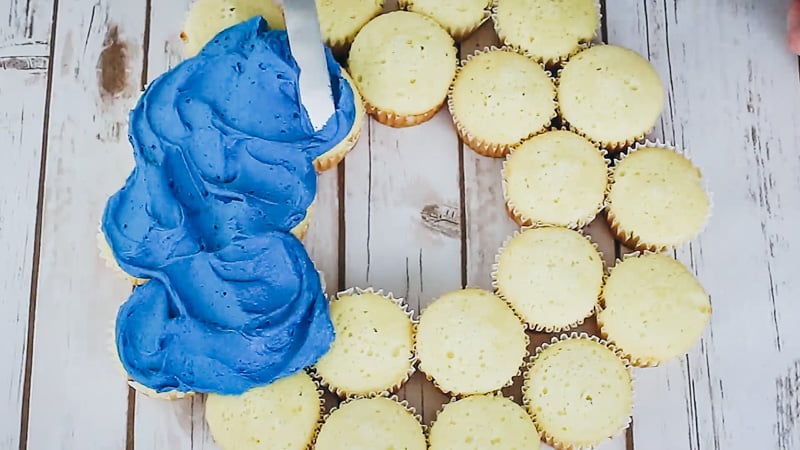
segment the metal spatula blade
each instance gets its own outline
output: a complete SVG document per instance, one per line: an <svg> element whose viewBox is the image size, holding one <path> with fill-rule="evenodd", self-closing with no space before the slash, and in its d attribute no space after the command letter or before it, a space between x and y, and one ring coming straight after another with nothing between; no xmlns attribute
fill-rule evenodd
<svg viewBox="0 0 800 450"><path fill-rule="evenodd" d="M334 112L334 105L324 46L320 30L315 0L287 0L283 1L285 21L291 52L300 69L299 80L300 99L308 114L315 131L322 129Z"/></svg>

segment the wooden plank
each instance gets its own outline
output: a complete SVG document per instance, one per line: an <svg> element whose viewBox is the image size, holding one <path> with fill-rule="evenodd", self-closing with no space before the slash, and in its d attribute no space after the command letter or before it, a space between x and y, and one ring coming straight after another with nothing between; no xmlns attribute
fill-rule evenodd
<svg viewBox="0 0 800 450"><path fill-rule="evenodd" d="M98 256L96 238L100 217L108 196L121 187L132 166L132 151L127 141L127 115L140 89L143 57L142 45L145 26L145 1L76 0L58 3L49 128L47 132L45 187L39 275L27 449L125 449L128 397L125 380L116 367L110 352L111 330L118 306L130 294L130 284L108 270Z"/></svg>
<svg viewBox="0 0 800 450"><path fill-rule="evenodd" d="M651 0L608 3L609 41L634 48L649 57L665 81L669 100L658 135L676 143L703 169L716 203L708 229L693 243L677 252L677 256L695 271L711 295L714 311L710 326L703 340L688 357L651 370L640 371L634 434L636 449L729 449L774 448L784 450L800 448L800 424L797 407L800 397L796 368L800 349L800 332L791 321L800 315L800 285L792 257L800 254L800 240L793 225L799 220L800 184L796 175L800 166L795 150L800 146L800 95L797 59L785 50L783 2L750 1L692 5Z"/></svg>
<svg viewBox="0 0 800 450"><path fill-rule="evenodd" d="M0 166L0 251L4 256L0 272L0 292L4 293L0 305L0 335L4 343L0 348L0 415L0 448L18 448L22 411L25 403L24 388L27 373L26 362L29 326L29 303L31 296L31 280L35 265L36 228L40 183L40 171L51 35L50 18L53 13L53 0L39 0L26 3L0 0L0 17L9 17L8 23L0 29L0 145L9 163Z"/></svg>

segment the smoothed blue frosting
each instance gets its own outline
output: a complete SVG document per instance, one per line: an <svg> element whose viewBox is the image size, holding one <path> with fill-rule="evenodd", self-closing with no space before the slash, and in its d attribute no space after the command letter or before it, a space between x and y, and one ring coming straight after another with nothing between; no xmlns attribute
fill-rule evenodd
<svg viewBox="0 0 800 450"><path fill-rule="evenodd" d="M291 55L285 31L270 30L260 16L223 31L194 58L186 60L151 83L130 115L130 137L136 165L123 187L108 200L101 226L119 266L133 276L152 279L135 290L120 310L116 321L117 349L123 365L133 380L159 392L174 390L236 394L292 374L316 362L327 351L333 339L333 330L319 276L301 243L288 232L301 222L316 193L316 174L312 161L346 138L355 120L354 95L329 51L328 60L337 113L316 133L299 99L298 68Z"/></svg>

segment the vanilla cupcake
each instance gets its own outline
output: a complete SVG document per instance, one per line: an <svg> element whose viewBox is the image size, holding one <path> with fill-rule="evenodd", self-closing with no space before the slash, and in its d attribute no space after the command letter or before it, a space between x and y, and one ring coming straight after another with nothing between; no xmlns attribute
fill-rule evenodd
<svg viewBox="0 0 800 450"><path fill-rule="evenodd" d="M668 256L661 254L644 254L625 258L612 269L603 291L603 308L598 314L598 320L603 336L618 347L634 365L643 367L652 366L687 353L697 344L708 324L711 313L710 297L696 278L683 264Z"/></svg>
<svg viewBox="0 0 800 450"><path fill-rule="evenodd" d="M321 417L322 399L315 383L306 372L302 372L279 380L266 386L255 388L236 396L212 394L208 395L205 408L205 417L214 440L221 450L260 450L266 447L272 448L305 450L310 446Z"/></svg>
<svg viewBox="0 0 800 450"><path fill-rule="evenodd" d="M577 231L559 227L544 227L524 230L509 240L499 253L494 271L494 284L497 291L526 322L532 330L550 332L567 330L581 323L596 310L604 278L604 265L602 257L597 248L589 239Z"/></svg>
<svg viewBox="0 0 800 450"><path fill-rule="evenodd" d="M523 325L506 303L492 293L478 289L469 288L448 293L434 301L421 315L416 336L416 346L419 367L444 393L461 394L478 394L496 391L510 384L514 376L518 373L527 352L527 339Z"/></svg>
<svg viewBox="0 0 800 450"><path fill-rule="evenodd" d="M404 9L426 15L434 19L457 41L461 41L471 34L489 17L492 0L450 0L446 1L436 0L398 0L399 6Z"/></svg>
<svg viewBox="0 0 800 450"><path fill-rule="evenodd" d="M471 56L458 71L450 92L448 105L459 134L466 144L475 151L486 156L501 157L525 139L547 129L556 115L555 87L551 78L541 65L525 56L508 49L488 49Z"/></svg>
<svg viewBox="0 0 800 450"><path fill-rule="evenodd" d="M404 404L385 397L355 399L345 402L331 412L322 425L314 445L314 450L373 450L377 447L410 450L427 450L426 441L422 426L414 411Z"/></svg>
<svg viewBox="0 0 800 450"><path fill-rule="evenodd" d="M600 25L600 10L598 0L496 0L493 18L497 34L505 44L522 49L528 54L540 61L551 64L560 62L579 51L584 45L592 41Z"/></svg>
<svg viewBox="0 0 800 450"><path fill-rule="evenodd" d="M608 182L608 166L603 154L596 145L580 136L568 131L557 130L548 132L531 138L515 149L507 158L503 167L503 191L509 213L516 222L522 226L539 225L555 225L576 228L580 228L590 222L603 209Z"/></svg>
<svg viewBox="0 0 800 450"><path fill-rule="evenodd" d="M558 88L558 101L562 117L572 129L610 150L619 150L643 138L655 127L664 107L664 90L658 74L653 66L644 58L632 50L612 45L598 45L578 53L567 62L559 75Z"/></svg>
<svg viewBox="0 0 800 450"><path fill-rule="evenodd" d="M593 337L573 333L569 336L562 336L539 348L524 376L523 401L544 441L558 449L590 448L619 434L630 425L633 401L632 377L628 364L613 348Z"/></svg>
<svg viewBox="0 0 800 450"><path fill-rule="evenodd" d="M282 8L273 0L196 0L190 8L185 20L181 37L185 44L185 56L190 57L197 55L202 48L220 32L227 28L257 16L263 16L271 29L284 29L285 25Z"/></svg>
<svg viewBox="0 0 800 450"><path fill-rule="evenodd" d="M364 26L353 41L349 56L349 70L366 103L367 112L384 124L396 127L412 126L429 120L442 107L456 70L456 50L452 37L432 19L417 13L402 11L394 11L377 17Z"/></svg>
<svg viewBox="0 0 800 450"><path fill-rule="evenodd" d="M498 395L476 395L457 400L445 405L438 415L429 432L429 450L450 450L454 449L467 450L483 450L491 448L536 450L540 448L540 437L530 417L523 408L508 398Z"/></svg>
<svg viewBox="0 0 800 450"><path fill-rule="evenodd" d="M316 0L316 3L322 36L325 41L332 49L336 53L340 54L344 53L352 42L359 30L372 19L382 12L384 0ZM273 0L262 0L266 2Z"/></svg>
<svg viewBox="0 0 800 450"><path fill-rule="evenodd" d="M316 364L315 371L325 385L340 396L365 395L396 390L405 382L413 371L413 322L405 306L391 296L370 290L351 290L338 294L330 303L330 313L336 336L331 348Z"/></svg>
<svg viewBox="0 0 800 450"><path fill-rule="evenodd" d="M701 172L685 157L671 148L658 144L645 144L636 148L614 166L608 198L607 214L610 227L618 239L630 248L637 250L649 250L659 252L677 247L695 238L705 227L710 211L710 199L703 187Z"/></svg>
<svg viewBox="0 0 800 450"><path fill-rule="evenodd" d="M337 166L355 146L359 139L365 122L366 113L363 99L355 84L347 71L343 67L341 73L343 78L346 80L352 91L355 108L355 118L352 126L349 132L341 142L336 145L330 150L321 155L314 160L314 166L317 172L323 172Z"/></svg>

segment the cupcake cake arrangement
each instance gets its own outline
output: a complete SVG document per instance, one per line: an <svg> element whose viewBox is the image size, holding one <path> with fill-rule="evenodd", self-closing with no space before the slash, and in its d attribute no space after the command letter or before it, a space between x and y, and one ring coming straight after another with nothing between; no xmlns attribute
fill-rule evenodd
<svg viewBox="0 0 800 450"><path fill-rule="evenodd" d="M113 355L131 386L152 398L175 399L198 394L207 395L205 418L221 450L298 449L408 449L537 449L543 441L559 449L588 449L623 432L630 425L633 406L633 368L651 367L688 353L700 339L712 314L708 295L690 270L667 253L695 238L704 228L711 204L699 171L677 148L645 140L664 108L663 86L654 68L635 51L594 42L601 18L596 0L401 0L401 10L384 12L383 0L317 0L337 112L321 130L315 132L297 93L299 69L291 54L280 5L266 0L197 0L187 15L182 33L187 59L149 84L130 116L130 138L136 165L122 188L107 200L98 237L101 256L135 286L113 323ZM453 119L453 129L470 149L489 158L503 158L502 187L508 214L521 228L497 250L492 289L463 288L441 295L422 311L411 312L404 300L374 288L350 289L328 299L318 272L300 240L313 221L317 174L339 164L358 140L366 115L398 129L426 122L446 104ZM451 399L428 425L397 394L416 370ZM583 226L603 215L617 239L634 252L609 269ZM491 19L503 45L459 58L456 44ZM531 332L559 333L550 341L529 351ZM595 315L600 336L576 332L576 327ZM522 378L522 399L511 399L501 391ZM325 388L341 399L339 406L326 408L322 399Z"/></svg>

